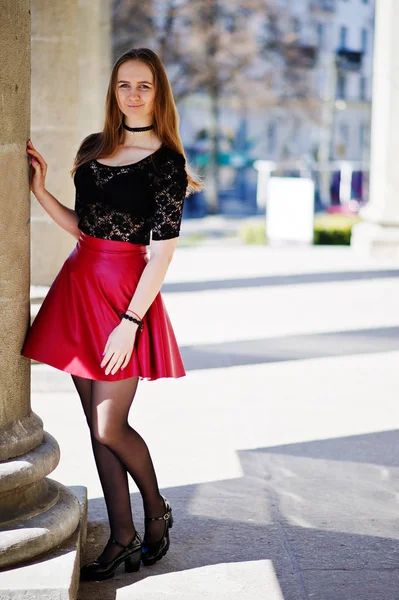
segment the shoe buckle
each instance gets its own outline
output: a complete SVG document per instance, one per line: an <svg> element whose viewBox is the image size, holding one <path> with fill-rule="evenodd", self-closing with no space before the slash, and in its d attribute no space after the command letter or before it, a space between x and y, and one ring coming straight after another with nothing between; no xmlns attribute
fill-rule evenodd
<svg viewBox="0 0 399 600"><path fill-rule="evenodd" d="M170 516L170 515L169 511L167 514L166 512L163 516L163 518L165 521L169 520Z"/></svg>

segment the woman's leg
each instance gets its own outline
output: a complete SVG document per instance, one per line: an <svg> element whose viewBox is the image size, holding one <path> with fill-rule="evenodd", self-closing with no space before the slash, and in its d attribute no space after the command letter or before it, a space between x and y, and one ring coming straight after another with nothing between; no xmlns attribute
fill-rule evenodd
<svg viewBox="0 0 399 600"><path fill-rule="evenodd" d="M94 456L107 508L108 517L110 526L111 538L115 539L127 545L134 537L135 529L132 518L130 498L126 468L109 448L101 443L94 437L92 429L92 380L75 376L71 376L81 399L82 404L90 430ZM121 551L118 546L108 543L100 557L104 561L110 560Z"/></svg>
<svg viewBox="0 0 399 600"><path fill-rule="evenodd" d="M159 491L157 480L151 457L147 445L140 435L128 423L128 414L137 386L137 378L129 378L118 382L92 381L92 433L98 442L108 447L121 461L134 480L142 496L145 515L156 518L164 513L164 503ZM162 537L164 529L164 521L154 521L146 523L145 542L152 542L157 541Z"/></svg>

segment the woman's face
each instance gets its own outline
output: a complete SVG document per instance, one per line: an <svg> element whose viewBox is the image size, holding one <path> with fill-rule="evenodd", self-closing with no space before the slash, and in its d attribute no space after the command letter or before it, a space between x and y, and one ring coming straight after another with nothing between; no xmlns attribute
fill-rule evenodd
<svg viewBox="0 0 399 600"><path fill-rule="evenodd" d="M145 63L138 60L129 60L120 66L117 73L116 96L119 107L123 114L128 118L127 122L141 122L151 124L154 109L155 91L153 75L150 68Z"/></svg>

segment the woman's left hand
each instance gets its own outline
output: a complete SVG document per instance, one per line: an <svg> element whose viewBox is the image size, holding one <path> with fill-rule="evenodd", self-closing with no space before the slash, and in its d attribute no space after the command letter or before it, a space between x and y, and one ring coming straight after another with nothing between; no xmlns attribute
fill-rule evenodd
<svg viewBox="0 0 399 600"><path fill-rule="evenodd" d="M122 319L121 323L112 331L108 338L104 351L104 356L101 364L101 368L106 367L105 373L107 376L110 372L113 376L117 372L119 368L124 369L130 361L133 351L136 333L138 327L136 324L126 319Z"/></svg>

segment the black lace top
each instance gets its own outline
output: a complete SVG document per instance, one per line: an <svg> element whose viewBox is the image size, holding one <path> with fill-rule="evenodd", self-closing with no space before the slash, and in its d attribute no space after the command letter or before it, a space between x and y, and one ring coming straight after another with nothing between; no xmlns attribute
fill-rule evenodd
<svg viewBox="0 0 399 600"><path fill-rule="evenodd" d="M154 240L166 240L179 236L183 205L187 187L187 179L184 156L164 145L152 154L137 162L122 166L106 166L96 160L92 160L80 166L76 171L74 178L76 191L75 210L79 218L78 226L80 230L91 236L109 240L126 241L136 244L150 244L150 231Z"/></svg>

